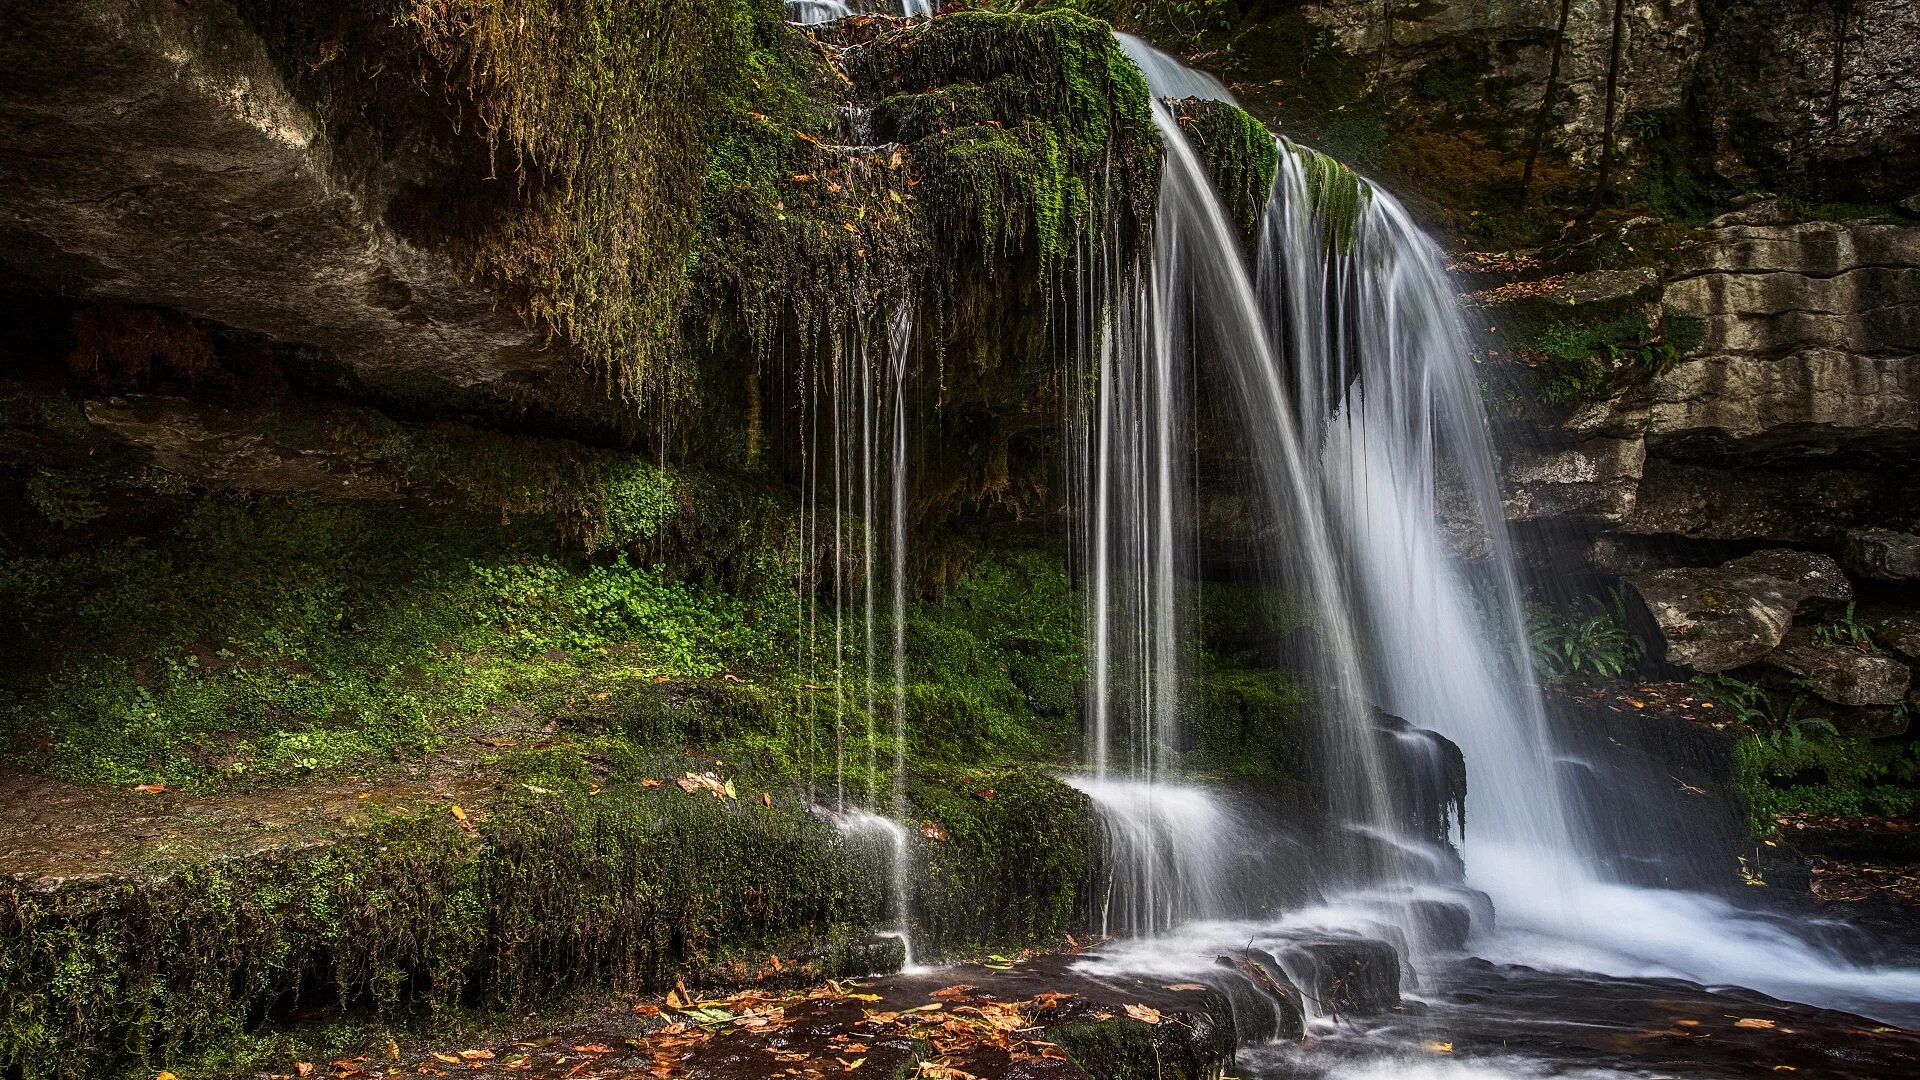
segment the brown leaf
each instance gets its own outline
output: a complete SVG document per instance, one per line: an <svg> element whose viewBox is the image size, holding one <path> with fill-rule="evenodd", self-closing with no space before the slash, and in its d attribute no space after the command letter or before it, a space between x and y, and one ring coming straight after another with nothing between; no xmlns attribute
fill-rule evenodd
<svg viewBox="0 0 1920 1080"><path fill-rule="evenodd" d="M640 781L642 787L650 789L660 787L665 781L655 778L647 778Z"/></svg>
<svg viewBox="0 0 1920 1080"><path fill-rule="evenodd" d="M1160 1024L1163 1015L1156 1009L1142 1004L1128 1004L1122 1005L1127 1016L1135 1020L1152 1025Z"/></svg>
<svg viewBox="0 0 1920 1080"><path fill-rule="evenodd" d="M602 1044L591 1043L575 1045L573 1049L577 1052L585 1054L604 1054L612 1052L612 1047Z"/></svg>
<svg viewBox="0 0 1920 1080"><path fill-rule="evenodd" d="M495 1055L491 1050L481 1049L469 1049L457 1051L459 1056L464 1061L487 1060L492 1059Z"/></svg>
<svg viewBox="0 0 1920 1080"><path fill-rule="evenodd" d="M449 810L458 825L464 830L470 832L474 830L474 825L469 819L465 810L457 804L450 804Z"/></svg>
<svg viewBox="0 0 1920 1080"><path fill-rule="evenodd" d="M155 783L138 785L133 788L134 792L145 794L158 794L165 793L167 789L164 783Z"/></svg>
<svg viewBox="0 0 1920 1080"><path fill-rule="evenodd" d="M762 800L765 807L770 808L773 806L773 800L770 793L762 793Z"/></svg>
<svg viewBox="0 0 1920 1080"><path fill-rule="evenodd" d="M1776 1027L1776 1022L1770 1019L1756 1018L1738 1018L1735 1025L1737 1028L1756 1029L1772 1029Z"/></svg>

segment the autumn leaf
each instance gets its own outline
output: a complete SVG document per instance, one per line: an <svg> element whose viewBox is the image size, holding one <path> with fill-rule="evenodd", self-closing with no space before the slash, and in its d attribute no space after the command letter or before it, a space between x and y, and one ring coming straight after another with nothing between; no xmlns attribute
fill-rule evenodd
<svg viewBox="0 0 1920 1080"><path fill-rule="evenodd" d="M1426 1044L1427 1051L1431 1053L1442 1054L1449 1054L1453 1052L1453 1044L1449 1041L1431 1041Z"/></svg>
<svg viewBox="0 0 1920 1080"><path fill-rule="evenodd" d="M296 1062L295 1067L296 1075L303 1078L312 1076L314 1072L314 1066L308 1062Z"/></svg>
<svg viewBox="0 0 1920 1080"><path fill-rule="evenodd" d="M665 781L655 778L647 778L640 781L642 787L650 789L660 787Z"/></svg>
<svg viewBox="0 0 1920 1080"><path fill-rule="evenodd" d="M466 1061L489 1060L495 1056L492 1051L483 1049L468 1049L458 1051L459 1058Z"/></svg>
<svg viewBox="0 0 1920 1080"><path fill-rule="evenodd" d="M1162 1014L1157 1010L1146 1005L1130 1003L1123 1005L1125 1013L1133 1019L1151 1025L1158 1025L1162 1019Z"/></svg>
<svg viewBox="0 0 1920 1080"><path fill-rule="evenodd" d="M452 816L461 829L470 832L474 831L474 825L469 819L466 811L457 804L451 804L449 808Z"/></svg>
<svg viewBox="0 0 1920 1080"><path fill-rule="evenodd" d="M1195 992L1204 991L1208 988L1204 984L1190 983L1177 983L1165 986L1164 988L1171 991L1190 992Z"/></svg>
<svg viewBox="0 0 1920 1080"><path fill-rule="evenodd" d="M585 1054L606 1054L612 1051L612 1047L602 1044L595 1043L574 1045L573 1049L577 1052Z"/></svg>
<svg viewBox="0 0 1920 1080"><path fill-rule="evenodd" d="M763 805L768 808L773 807L773 801L770 793L762 793L762 799Z"/></svg>
<svg viewBox="0 0 1920 1080"><path fill-rule="evenodd" d="M147 794L158 794L165 793L167 789L164 783L154 783L150 784L144 784L135 786L132 790L138 793Z"/></svg>
<svg viewBox="0 0 1920 1080"><path fill-rule="evenodd" d="M1777 1026L1774 1020L1759 1018L1738 1018L1735 1025L1737 1028L1754 1029L1772 1029Z"/></svg>

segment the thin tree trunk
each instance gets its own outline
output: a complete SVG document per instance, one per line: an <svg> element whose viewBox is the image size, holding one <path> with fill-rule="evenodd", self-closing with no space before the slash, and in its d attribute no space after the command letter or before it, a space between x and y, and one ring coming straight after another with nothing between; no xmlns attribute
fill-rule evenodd
<svg viewBox="0 0 1920 1080"><path fill-rule="evenodd" d="M1550 124L1563 50L1566 29L1570 14L1571 0L1561 0L1557 24L1543 99L1526 160L1521 183L1521 191L1523 198L1530 185L1537 159Z"/></svg>
<svg viewBox="0 0 1920 1080"><path fill-rule="evenodd" d="M1833 0L1835 17L1830 112L1830 133L1837 134L1840 122L1841 98L1844 74L1846 32L1850 16L1851 0Z"/></svg>
<svg viewBox="0 0 1920 1080"><path fill-rule="evenodd" d="M1623 48L1624 7L1626 0L1615 0L1613 12L1610 55L1605 82L1605 104L1602 152L1592 207L1596 210L1609 193L1614 145L1618 74Z"/></svg>

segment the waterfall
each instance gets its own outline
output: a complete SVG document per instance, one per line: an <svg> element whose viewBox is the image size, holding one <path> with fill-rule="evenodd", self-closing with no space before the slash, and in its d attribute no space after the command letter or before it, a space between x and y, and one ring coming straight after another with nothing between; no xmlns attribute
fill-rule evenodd
<svg viewBox="0 0 1920 1080"><path fill-rule="evenodd" d="M1920 971L1861 963L1796 933L1791 924L1703 894L1644 888L1609 880L1563 777L1522 634L1521 599L1468 332L1438 252L1390 195L1329 160L1284 140L1257 251L1246 260L1198 159L1162 98L1193 95L1231 100L1223 86L1125 34L1119 40L1148 77L1166 153L1150 274L1111 308L1101 353L1092 531L1090 793L1107 823L1116 876L1130 882L1137 932L1158 933L1177 921L1225 917L1215 880L1180 862L1202 849L1188 828L1166 828L1146 806L1187 798L1168 755L1178 745L1184 424L1190 369L1203 359L1223 370L1246 430L1260 493L1281 537L1270 552L1283 583L1313 607L1327 804L1348 839L1326 851L1316 874L1330 901L1314 911L1394 941L1414 967L1452 946L1425 933L1421 904L1459 901L1447 883L1460 869L1439 846L1446 830L1409 820L1405 783L1420 729L1435 730L1461 749L1471 778L1463 853L1466 881L1492 901L1466 900L1479 955L1544 967L1737 984L1789 998L1911 1021L1920 993ZM1172 944L1135 961L1157 970L1206 929L1194 923Z"/></svg>
<svg viewBox="0 0 1920 1080"><path fill-rule="evenodd" d="M789 21L801 25L818 25L856 14L883 10L883 5L869 5L861 0L784 0ZM897 13L904 17L931 17L934 13L933 0L899 0Z"/></svg>

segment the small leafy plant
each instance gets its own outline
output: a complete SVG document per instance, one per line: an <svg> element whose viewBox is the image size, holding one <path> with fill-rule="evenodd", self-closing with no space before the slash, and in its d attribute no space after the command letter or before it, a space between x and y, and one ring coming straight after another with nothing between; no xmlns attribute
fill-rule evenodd
<svg viewBox="0 0 1920 1080"><path fill-rule="evenodd" d="M1610 591L1607 603L1590 597L1572 612L1562 612L1538 603L1530 608L1529 629L1535 665L1548 682L1558 682L1583 674L1618 677L1646 655L1645 643L1629 629L1624 598L1617 589Z"/></svg>
<svg viewBox="0 0 1920 1080"><path fill-rule="evenodd" d="M1822 645L1852 648L1862 652L1874 652L1876 647L1872 638L1870 625L1856 617L1854 603L1849 602L1843 614L1829 622L1818 625L1810 633L1815 642Z"/></svg>

